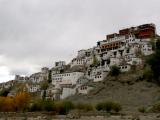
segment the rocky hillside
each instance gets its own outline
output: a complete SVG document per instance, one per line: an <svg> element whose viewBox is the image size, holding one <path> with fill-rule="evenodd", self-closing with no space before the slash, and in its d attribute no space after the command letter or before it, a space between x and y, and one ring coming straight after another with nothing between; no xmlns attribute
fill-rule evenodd
<svg viewBox="0 0 160 120"><path fill-rule="evenodd" d="M95 83L89 83L91 87L92 86L95 88L87 95L82 95L78 94L70 97L66 99L73 101L74 102L87 102L95 104L96 103L100 101L106 100L110 100L118 102L123 106L123 110L129 112L129 111L133 112L134 111L138 111L138 108L143 107L148 107L148 106L153 104L160 100L160 88L157 84L149 82L143 79L143 72L141 71L138 71L134 72L124 73L116 77L107 77L103 82Z"/></svg>

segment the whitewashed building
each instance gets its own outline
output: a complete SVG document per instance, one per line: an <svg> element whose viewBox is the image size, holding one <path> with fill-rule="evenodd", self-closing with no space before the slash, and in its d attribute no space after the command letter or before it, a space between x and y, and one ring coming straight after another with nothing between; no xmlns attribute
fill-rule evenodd
<svg viewBox="0 0 160 120"><path fill-rule="evenodd" d="M39 84L35 84L31 83L33 84L26 84L27 91L31 93L37 92L40 91L40 85Z"/></svg>
<svg viewBox="0 0 160 120"><path fill-rule="evenodd" d="M66 62L64 61L57 61L59 62L55 62L55 68L57 68L62 67L66 65Z"/></svg>
<svg viewBox="0 0 160 120"><path fill-rule="evenodd" d="M85 65L85 58L75 58L71 61L71 65L70 63L71 67L77 66L81 66Z"/></svg>
<svg viewBox="0 0 160 120"><path fill-rule="evenodd" d="M75 85L80 77L84 76L84 73L82 72L73 72L69 73L57 74L52 74L52 84L55 85Z"/></svg>
<svg viewBox="0 0 160 120"><path fill-rule="evenodd" d="M84 84L84 85L79 86L78 89L78 93L81 94L87 94L94 88L89 86Z"/></svg>

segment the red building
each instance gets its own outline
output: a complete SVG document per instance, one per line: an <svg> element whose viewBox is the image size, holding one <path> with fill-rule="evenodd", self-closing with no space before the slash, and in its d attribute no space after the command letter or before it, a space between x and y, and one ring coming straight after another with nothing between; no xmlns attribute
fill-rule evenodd
<svg viewBox="0 0 160 120"><path fill-rule="evenodd" d="M155 25L151 24L146 24L138 26L138 32L136 34L137 37L141 39L150 38L155 37L156 33L156 30Z"/></svg>

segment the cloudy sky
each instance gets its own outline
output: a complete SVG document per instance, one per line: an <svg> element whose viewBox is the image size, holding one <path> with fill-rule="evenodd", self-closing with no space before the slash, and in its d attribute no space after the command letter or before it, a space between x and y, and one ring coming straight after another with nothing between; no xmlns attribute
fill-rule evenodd
<svg viewBox="0 0 160 120"><path fill-rule="evenodd" d="M12 79L15 74L30 75L31 73L39 71L42 66L52 67L55 61L62 60L69 62L76 54L77 50L84 48L89 48L96 45L96 41L105 39L105 35L114 32L116 32L120 29L124 28L138 25L146 23L155 23L157 27L157 31L159 34L160 22L160 0L0 0L0 82L6 81Z"/></svg>

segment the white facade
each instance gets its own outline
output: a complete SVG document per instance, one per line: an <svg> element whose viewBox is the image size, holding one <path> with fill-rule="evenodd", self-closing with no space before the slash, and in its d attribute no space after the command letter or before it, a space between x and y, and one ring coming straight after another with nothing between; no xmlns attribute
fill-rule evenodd
<svg viewBox="0 0 160 120"><path fill-rule="evenodd" d="M93 80L93 82L97 82L105 80L104 79L107 75L109 70L110 70L108 66L107 65L105 66L101 67L103 66L99 67L98 67L88 71L89 72L86 76L87 78Z"/></svg>
<svg viewBox="0 0 160 120"><path fill-rule="evenodd" d="M46 91L46 99L59 100L60 98L60 90L61 92L60 88L50 87L52 88L48 88ZM43 96L43 92L44 92L43 90L42 94Z"/></svg>
<svg viewBox="0 0 160 120"><path fill-rule="evenodd" d="M28 84L26 85L28 92L34 93L32 92L38 92L40 89L40 85L36 84Z"/></svg>
<svg viewBox="0 0 160 120"><path fill-rule="evenodd" d="M43 81L44 80L42 76L39 74L41 73L37 74L34 74L30 76L30 81L31 79L32 83L39 83Z"/></svg>
<svg viewBox="0 0 160 120"><path fill-rule="evenodd" d="M125 41L126 40L125 36L116 36L113 38L107 39L107 41L106 42L102 42L102 45L108 43L110 43L118 41Z"/></svg>
<svg viewBox="0 0 160 120"><path fill-rule="evenodd" d="M60 85L75 85L80 77L84 76L84 73L80 72L71 72L73 73L69 73L57 74L52 74L52 84L55 85L59 84Z"/></svg>
<svg viewBox="0 0 160 120"><path fill-rule="evenodd" d="M83 86L78 87L78 93L83 94L88 94L90 90L94 89L92 88L94 87L90 87L86 85L81 85Z"/></svg>
<svg viewBox="0 0 160 120"><path fill-rule="evenodd" d="M127 62L128 64L133 65L138 65L142 64L142 60L143 59L139 58L134 57L136 58L131 58L131 61Z"/></svg>
<svg viewBox="0 0 160 120"><path fill-rule="evenodd" d="M130 70L131 69L131 65L121 65L120 67L119 65L121 72L126 72Z"/></svg>
<svg viewBox="0 0 160 120"><path fill-rule="evenodd" d="M110 66L117 65L121 64L120 63L120 59L118 58L110 58Z"/></svg>
<svg viewBox="0 0 160 120"><path fill-rule="evenodd" d="M65 88L62 88L62 94L60 95L60 99L64 99L70 96L75 94L76 92L76 88L69 87L67 88L63 87Z"/></svg>
<svg viewBox="0 0 160 120"><path fill-rule="evenodd" d="M71 63L71 67L76 66L80 66L85 64L85 59L84 58L80 59L81 58L76 58L74 59L73 59Z"/></svg>
<svg viewBox="0 0 160 120"><path fill-rule="evenodd" d="M145 57L147 55L149 55L153 53L152 49L152 45L148 44L143 44L141 50L143 55L144 53Z"/></svg>
<svg viewBox="0 0 160 120"><path fill-rule="evenodd" d="M94 74L93 82L98 82L103 81L106 76L107 76L108 72L101 72L97 73L95 76Z"/></svg>
<svg viewBox="0 0 160 120"><path fill-rule="evenodd" d="M92 64L93 64L93 57L92 56L90 57L86 57L86 61L85 59L86 62L85 65L88 66Z"/></svg>
<svg viewBox="0 0 160 120"><path fill-rule="evenodd" d="M57 61L59 62L55 62L55 67L58 68L56 67L61 67L67 64L66 63L65 61Z"/></svg>

